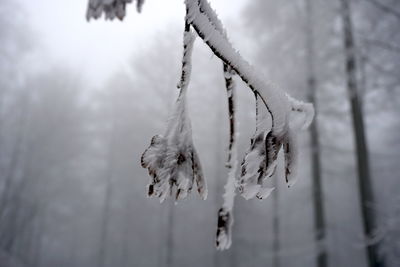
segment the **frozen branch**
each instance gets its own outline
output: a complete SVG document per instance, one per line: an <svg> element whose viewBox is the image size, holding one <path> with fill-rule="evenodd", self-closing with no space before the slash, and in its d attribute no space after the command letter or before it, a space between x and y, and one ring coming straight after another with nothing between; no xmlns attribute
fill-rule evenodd
<svg viewBox="0 0 400 267"><path fill-rule="evenodd" d="M153 137L149 148L143 153L141 161L142 167L147 168L149 173L152 178L148 187L148 196L160 197L160 202L164 201L168 195L175 194L176 201L184 198L190 193L195 182L200 195L204 200L207 195L207 190L200 163L197 153L193 145L192 137L191 124L187 113L186 94L190 79L191 69L191 57L193 45L195 38L194 34L190 30L190 26L186 22L184 34L184 49L182 63L182 69L180 83L178 86L180 89L180 93L175 105L172 115L169 119L166 132L164 136L157 135ZM174 186L176 190L174 193Z"/></svg>
<svg viewBox="0 0 400 267"><path fill-rule="evenodd" d="M229 129L230 134L229 137L228 160L226 166L228 169L228 177L227 182L224 188L225 190L223 197L223 204L218 213L218 222L216 240L216 245L217 249L222 250L228 249L231 245L233 220L233 210L236 185L237 155L237 139L235 110L236 108L235 103L236 103L235 99L236 95L235 90L235 84L232 73L229 66L225 64L224 67L224 72L225 82L228 99Z"/></svg>
<svg viewBox="0 0 400 267"><path fill-rule="evenodd" d="M185 2L189 12L188 16L191 24L199 35L215 54L218 57L225 63L229 65L251 89L256 94L259 96L267 107L271 115L273 123L272 129L273 135L283 135L286 131L288 116L288 102L282 91L279 90L270 84L265 83L261 77L261 75L258 75L251 65L241 57L241 56L224 37L220 32L216 31L213 25L209 20L207 15L200 8L200 2L207 2L204 0L186 0Z"/></svg>
<svg viewBox="0 0 400 267"><path fill-rule="evenodd" d="M235 83L233 78L236 72L227 64L223 62L223 70L227 95L228 103L229 129L229 137L228 158L226 166L228 169L228 176L226 184L224 187L223 203L218 212L218 224L216 238L216 245L217 249L222 250L228 249L231 245L233 220L233 210L236 187L237 154L236 142L237 136L236 130L235 105ZM222 24L215 12L211 8L207 1L200 1L200 6L206 15L209 21L214 28L214 31L219 32L227 41L228 39Z"/></svg>
<svg viewBox="0 0 400 267"><path fill-rule="evenodd" d="M295 170L297 163L297 147L294 132L297 128L289 124L289 115L299 113L305 116L300 128L305 130L313 120L314 110L311 104L306 104L291 97L272 84L264 81L262 77L233 47L229 41L225 30L215 11L211 8L207 0L185 0L186 12L184 38L184 47L181 78L179 83L180 93L169 121L164 136L158 135L154 136L148 149L143 153L141 163L143 167L148 169L151 180L148 186L148 195L158 197L162 202L169 195L174 194L177 200L185 198L195 183L202 198L206 198L207 190L197 153L193 145L191 127L186 105L186 93L190 79L191 67L191 56L194 40L194 36L190 28L192 27L218 58L222 60L228 100L230 134L227 165L228 171L228 179L225 188L223 205L218 213L218 224L216 244L218 249L228 249L231 244L231 230L233 223L233 209L236 186L238 186L240 194L247 199L254 198L265 199L274 189L268 186L268 180L275 172L277 164L278 153L283 150L285 161L285 180L290 187L294 182ZM254 93L256 100L256 129L249 148L242 162L240 182L236 182L237 160L237 139L235 111L235 85L233 75L238 75ZM89 0L87 18L99 18L104 12L107 19L119 18L123 19L125 15L125 5L135 0ZM144 0L136 0L139 12Z"/></svg>

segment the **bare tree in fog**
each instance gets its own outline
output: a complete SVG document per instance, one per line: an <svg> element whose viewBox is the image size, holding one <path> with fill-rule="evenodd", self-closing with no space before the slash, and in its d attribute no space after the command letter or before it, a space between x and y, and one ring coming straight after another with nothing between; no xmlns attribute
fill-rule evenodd
<svg viewBox="0 0 400 267"><path fill-rule="evenodd" d="M275 190L273 196L273 266L278 267L282 266L281 265L281 257L280 253L281 249L280 231L280 227L279 206L279 185L277 177L275 175Z"/></svg>
<svg viewBox="0 0 400 267"><path fill-rule="evenodd" d="M343 23L343 1L307 0L278 1L268 0L248 0L245 12L231 20L232 38L244 55L253 57L257 70L297 97L317 102L318 121L312 125L311 132L299 135L299 182L292 188L281 178L287 176L284 155L269 147L283 144L275 135L283 112L276 111L276 104L288 102L294 110L304 107L285 95L283 101L275 101L276 94L263 94L263 83L233 50L222 23L205 0L186 0L189 13L180 27L185 31L183 46L181 33L170 30L180 25L165 25L165 33L156 32L143 48L139 45L110 79L95 88L81 77L82 65L73 65L76 70L47 63L61 56L35 47L35 36L51 34L42 40L46 43L59 33L60 27L32 29L40 33L33 36L29 27L38 23L37 14L44 18L57 12L67 15L66 9L34 11L31 22L22 7L35 8L38 4L20 0L21 6L7 0L0 2L0 192L0 267L199 266L272 266L276 267L331 266L368 266L367 246L379 244L378 254L384 256L385 266L397 267L400 262L399 156L400 44L400 0L368 0L346 1L353 9L347 11L353 25ZM162 163L153 165L156 175L150 177L149 193L159 197L162 176L166 182L165 197L183 198L193 173L200 170L193 151L185 148L195 143L212 198L201 202L195 194L176 205L173 200L160 205L156 199L149 201L145 193L148 171L140 166L140 154L148 145L148 136L162 132L169 117L168 125L174 134L173 146L157 143L169 139L165 135L155 140L152 147L179 148L173 153L153 153ZM353 144L352 109L347 93L349 80L354 81L368 149L370 186L375 194L372 208L375 213L376 229L372 238L365 238L360 201L357 174L357 152ZM133 2L140 11L142 0L89 0L88 17L124 18L125 4ZM292 130L304 122L302 114L291 110L287 126ZM344 33L349 25L353 36L353 46L343 50ZM235 194L263 199L273 190L271 198L263 202L234 198ZM228 248L233 239L231 250L221 252L212 247L218 223L218 249ZM196 30L205 41L195 43L191 60L190 54ZM166 165L163 156L179 161L175 169ZM157 170L161 169L191 176L165 176ZM268 95L274 126L271 131L271 115L262 101ZM227 194L222 198L225 180L228 175ZM228 13L238 11L239 7L227 6ZM191 121L193 129L193 137L186 131ZM239 82L240 75L248 79L246 84ZM235 213L234 236L230 231ZM234 89L244 87L254 86L253 90ZM243 166L235 163L244 157ZM168 116L167 109L178 115ZM345 63L355 68L350 72Z"/></svg>
<svg viewBox="0 0 400 267"><path fill-rule="evenodd" d="M368 0L361 2L354 2L351 11L351 17L353 24L353 32L356 48L354 53L358 59L356 66L361 74L358 86L359 100L364 117L371 118L369 124L374 125L367 128L369 136L375 136L379 131L379 137L373 139L386 140L378 143L392 143L386 150L377 149L378 142L369 142L368 149L369 168L373 182L374 202L368 204L367 208L370 208L375 215L375 229L373 229L371 245L370 249L379 249L378 254L386 266L396 265L399 261L398 253L394 252L400 248L394 241L398 236L398 232L389 226L387 214L397 214L396 201L398 192L395 188L393 177L394 168L392 164L393 153L398 146L398 142L390 137L392 129L396 129L397 124L390 121L391 116L397 113L392 111L397 109L400 97L399 92L400 51L397 44L400 40L400 35L397 29L400 25L399 9L400 5L398 1L387 0L383 1ZM376 124L382 125L385 130L377 130ZM380 116L388 116L386 120L375 119ZM383 125L392 125L389 128Z"/></svg>
<svg viewBox="0 0 400 267"><path fill-rule="evenodd" d="M17 181L24 156L25 147L26 143L30 96L25 85L26 75L23 65L29 52L31 52L33 46L33 42L30 29L26 24L19 5L10 1L2 1L0 4L0 37L2 41L0 48L0 73L2 78L0 82L0 191L0 262L4 261L4 264L12 264L17 262L21 263L25 261L24 257L20 255L16 255L16 240L20 232L27 228L32 221L32 216L35 212L36 207L31 206L32 211L22 210L21 197L22 190L21 183Z"/></svg>
<svg viewBox="0 0 400 267"><path fill-rule="evenodd" d="M162 34L143 54L132 56L126 69L115 73L99 92L98 97L98 116L96 129L103 134L95 133L101 145L102 159L103 193L102 208L99 213L101 222L99 229L98 256L96 260L106 266L113 264L128 265L133 262L138 263L140 249L155 251L155 257L144 261L167 266L172 264L175 254L173 246L175 237L174 232L176 225L174 221L175 213L173 203L160 207L159 217L150 224L147 220L151 219L151 214L147 212L146 207L138 204L144 201L144 195L139 193L133 197L131 188L141 188L142 173L137 168L136 164L132 164L133 149L144 145L145 141L143 137L162 127L164 110L168 109L173 96L166 88L175 86L176 81L165 69L173 70L171 63L177 53L165 51L171 51L175 44L171 39L171 34ZM142 230L138 226L142 220L135 216L142 213L143 225L147 227ZM162 242L157 243L154 247L147 248L153 241L161 238ZM137 242L137 235L142 235L148 242ZM137 252L132 255L132 248L136 248ZM152 108L147 107L147 103L151 103ZM128 207L124 211L118 207ZM155 67L152 62L159 62Z"/></svg>
<svg viewBox="0 0 400 267"><path fill-rule="evenodd" d="M113 183L113 179L115 164L114 165L115 157L115 152L116 126L116 115L115 108L112 102L109 106L109 111L110 115L109 119L110 123L109 128L108 141L106 145L107 149L106 150L107 157L106 164L106 168L104 173L105 177L104 188L104 194L103 209L100 226L99 255L98 254L99 263L98 263L100 267L107 266L107 254L108 236L110 224L110 220L112 216L111 211L111 202L113 197L114 187Z"/></svg>
<svg viewBox="0 0 400 267"><path fill-rule="evenodd" d="M255 1L250 3L245 10L246 20L246 27L252 35L258 42L254 46L256 62L263 71L287 88L291 88L294 95L306 98L311 94L309 86L310 76L316 81L316 73L308 68L317 55L314 49L307 50L307 44L315 41L310 39L311 30L316 27L307 7L314 5L315 1L288 1L284 2L268 1ZM289 245L297 243L295 238L287 239L293 235L287 228L286 222L291 218L285 218L286 209L297 218L301 217L305 224L314 224L314 220L308 220L308 215L296 213L299 209L304 209L305 205L310 206L307 199L307 203L301 202L299 196L308 193L309 188L303 188L301 192L294 193L299 200L294 205L289 201L280 198L279 194L284 188L279 188L276 184L273 200L272 210L266 214L271 214L273 236L271 240L272 246L271 251L274 265L286 266L290 264L306 265L313 264L310 256L306 253L295 258L289 253L293 248ZM314 237L317 242L316 254L323 252L322 245L327 241L319 239L321 235L314 231L310 233L303 230L307 238L300 239L305 248L308 241L312 243L314 238L309 240L308 236ZM315 152L315 146L316 139L312 137L310 147L311 153ZM319 211L310 208L311 216L316 218ZM312 197L316 197L314 186L311 182ZM311 97L307 100L315 104L316 100ZM316 120L311 126L311 132L316 126ZM308 172L302 179L308 181ZM301 141L299 146L306 146L305 142ZM307 156L303 156L304 162L308 162ZM317 158L319 164L320 155L314 154ZM323 204L318 202L313 200L314 204ZM305 225L298 225L299 229Z"/></svg>
<svg viewBox="0 0 400 267"><path fill-rule="evenodd" d="M306 46L305 53L306 57L304 62L308 62L306 70L303 77L307 77L307 86L311 93L315 102L317 98L315 95L316 78L325 86L330 83L334 83L334 80L343 80L347 77L339 74L338 67L335 67L334 72L324 73L325 69L342 64L339 53L336 53L337 47L335 40L323 39L322 31L324 23L334 23L329 21L329 17L323 17L322 12L329 12L333 14L333 9L329 11L330 6L318 7L319 1L313 1L312 5L316 4L317 8L317 19L312 19L315 15L306 10L304 21L306 25ZM294 6L302 1L293 1L284 5L280 4L282 16L277 15L263 16L267 18L258 21L252 17L250 22L255 24L264 22L266 27L270 27L272 36L278 35L277 32L283 28L282 32L286 32L290 33L283 39L284 45L279 42L275 43L273 37L259 38L266 43L268 48L273 48L276 52L269 54L264 52L266 63L271 65L272 73L276 70L277 76L281 75L285 82L292 83L296 77L287 78L287 73L283 72L281 68L277 68L274 58L276 55L289 57L288 54L295 54L299 48L294 41L297 36L296 28L299 25L289 22L293 22L298 14L294 15L290 12L290 6ZM317 249L319 266L327 266L327 261L326 252L327 236L326 223L324 218L323 199L321 189L321 170L319 162L322 161L318 155L319 148L314 145L319 140L316 125L315 123L311 128L312 134L311 143L314 163L313 166L314 183L313 187L315 214L315 220L317 244L326 245ZM321 106L318 106L319 110L319 117L323 118L326 106L329 105L325 99L321 99ZM310 42L310 27L315 29L317 37L312 38L318 40L314 44ZM310 10L311 5L310 1L306 1L306 5ZM266 10L272 9L265 2ZM321 125L328 123L328 120L324 120ZM288 24L283 24L275 25L282 21ZM316 63L310 65L310 59ZM364 157L362 153L357 157ZM288 10L283 8L289 6ZM334 247L331 251L335 253ZM274 19L278 18L278 23ZM322 40L323 46L320 45ZM359 185L362 186L361 180ZM278 53L282 51L282 55ZM254 4L255 8L258 5ZM336 57L331 56L336 54Z"/></svg>
<svg viewBox="0 0 400 267"><path fill-rule="evenodd" d="M317 116L316 116L313 123L310 128L310 132L311 136L310 140L311 144L312 172L312 188L314 211L315 237L317 245L317 267L326 267L328 263L326 243L326 227L324 205L324 201L322 189L322 178L320 152L318 123ZM314 58L316 54L315 50L314 31L314 17L313 6L314 4L312 0L306 0L305 4L306 10L305 14L306 20L305 26L306 32L306 51L307 81L309 100L317 109L316 96L317 82L315 68L315 62Z"/></svg>
<svg viewBox="0 0 400 267"><path fill-rule="evenodd" d="M6 138L12 145L10 153L10 163L3 173L4 190L1 196L0 239L0 247L2 252L9 253L14 258L31 266L40 266L42 262L42 239L50 229L44 226L47 212L52 209L48 202L61 184L66 184L64 179L77 174L70 168L76 165L76 161L85 146L83 141L80 137L83 129L79 118L84 119L78 93L79 86L76 77L68 76L67 71L54 72L27 78L23 89L12 91L17 100L10 108L11 114L17 114L16 118L6 118L15 122L14 126L2 132L7 134Z"/></svg>
<svg viewBox="0 0 400 267"><path fill-rule="evenodd" d="M358 180L360 188L360 199L363 221L364 230L366 238L373 238L374 234L377 229L377 220L374 208L375 200L370 173L369 156L365 131L363 112L359 98L359 90L357 82L357 73L358 71L356 63L356 48L354 43L353 30L351 15L350 3L346 0L341 0L342 7L343 25L344 39L347 88L351 106L351 111L353 123L356 146ZM379 243L367 244L369 267L385 266L383 257L379 255Z"/></svg>

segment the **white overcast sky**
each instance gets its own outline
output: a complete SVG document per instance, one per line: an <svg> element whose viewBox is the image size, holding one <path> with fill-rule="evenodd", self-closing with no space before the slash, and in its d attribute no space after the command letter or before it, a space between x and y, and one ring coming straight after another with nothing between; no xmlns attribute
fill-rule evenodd
<svg viewBox="0 0 400 267"><path fill-rule="evenodd" d="M142 14L137 14L134 5L128 5L127 16L123 22L98 20L88 23L85 19L87 0L18 0L27 14L29 22L36 35L44 53L43 58L57 64L61 62L72 68L82 70L87 77L92 82L98 83L106 79L108 75L124 64L134 51L146 46L157 33L179 25L183 21L184 11L183 0L146 0ZM235 21L239 16L240 10L246 0L211 0L212 6L216 9L222 20Z"/></svg>

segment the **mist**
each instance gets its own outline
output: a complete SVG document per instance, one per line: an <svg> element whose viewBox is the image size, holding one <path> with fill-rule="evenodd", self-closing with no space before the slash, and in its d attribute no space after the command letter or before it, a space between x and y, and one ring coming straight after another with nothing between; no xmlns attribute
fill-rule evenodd
<svg viewBox="0 0 400 267"><path fill-rule="evenodd" d="M222 266L325 267L329 266L380 267L400 266L400 46L400 2L395 0L299 0L283 1L261 0L211 0L210 4L217 12L234 47L266 80L300 100L314 104L315 118L310 128L298 134L299 159L296 185L288 187L284 178L283 152L279 154L276 173L269 178L275 189L268 198L247 200L237 192L233 214L232 245L228 250L218 251L215 246L219 210L223 202L224 186L228 178L229 112L222 62L200 38L196 39L193 50L191 79L187 99L193 138L208 187L208 197L203 201L196 191L180 202L171 197L162 202L148 196L149 172L141 166L141 157L155 135L164 133L180 92L177 87L181 76L185 8L184 1L146 0L140 14L129 4L125 20L86 20L87 1L3 0L0 4L0 186L0 267L33 267ZM237 177L241 176L240 165L254 139L256 115L254 92L235 74L238 164Z"/></svg>

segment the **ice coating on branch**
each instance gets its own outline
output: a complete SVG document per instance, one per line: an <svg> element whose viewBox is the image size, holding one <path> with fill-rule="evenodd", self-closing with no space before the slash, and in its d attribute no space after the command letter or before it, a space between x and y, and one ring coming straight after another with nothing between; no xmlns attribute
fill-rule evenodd
<svg viewBox="0 0 400 267"><path fill-rule="evenodd" d="M285 138L289 129L288 120L289 114L291 107L288 99L284 93L272 84L264 82L260 75L250 66L232 46L227 39L225 34L218 31L207 13L215 13L212 9L203 8L207 0L185 0L188 11L188 19L199 35L207 44L217 56L232 68L253 91L255 94L265 106L271 117L271 130L257 131L254 137L250 148L243 161L242 168L242 176L239 189L242 195L249 199L255 196L263 199L271 190L264 188L264 180L273 174L275 170L278 153L282 147L283 140L287 140L286 146L290 148L290 140ZM293 155L286 157L292 159Z"/></svg>
<svg viewBox="0 0 400 267"><path fill-rule="evenodd" d="M200 10L197 0L186 0L185 2L189 11L188 16L189 20L199 35L210 47L216 55L222 59L225 63L229 64L248 86L260 96L264 103L269 109L273 118L273 126L272 131L277 135L282 135L284 132L287 125L289 106L287 98L282 91L274 87L272 84L266 83L250 64L242 58L240 54L234 49L229 41L225 38L223 33L218 32L210 21L209 17L205 14L205 10ZM200 0L200 3L204 4L207 0Z"/></svg>
<svg viewBox="0 0 400 267"><path fill-rule="evenodd" d="M204 200L208 194L200 163L197 153L193 145L190 121L187 114L186 93L190 78L191 66L191 54L194 40L194 36L190 31L191 26L210 48L224 63L224 74L229 104L230 128L229 159L227 163L228 177L223 198L223 204L218 213L218 224L216 244L218 249L226 249L230 247L232 240L233 211L234 199L237 186L242 196L248 199L256 197L262 200L270 195L274 188L269 186L269 179L275 172L277 164L278 154L282 150L284 154L285 174L285 180L289 186L294 185L297 162L297 143L295 131L307 128L312 121L314 114L313 106L294 99L270 83L266 82L232 46L229 40L221 22L207 0L185 0L187 12L185 24L184 43L184 53L182 63L182 73L179 85L180 93L167 125L167 130L163 136L157 135L152 138L150 146L144 152L141 159L142 167L147 168L151 179L147 188L149 196L156 197L163 201L170 195L174 195L177 200L185 198L196 183L198 191ZM232 78L237 73L255 94L257 114L256 119L256 131L251 140L251 144L242 162L240 180L236 181L237 163L237 156L234 108L234 83ZM122 20L126 14L126 5L135 1L139 12L145 0L89 0L87 15L88 21L92 18L97 19L104 13L106 19L118 18ZM288 118L298 118L302 115L303 119L300 126L294 125Z"/></svg>
<svg viewBox="0 0 400 267"><path fill-rule="evenodd" d="M89 0L87 10L86 16L87 20L93 19L97 19L101 17L104 12L105 15L105 19L112 20L116 18L123 20L126 14L126 5L133 2L135 0ZM145 0L136 0L137 12L141 12L142 7Z"/></svg>
<svg viewBox="0 0 400 267"><path fill-rule="evenodd" d="M259 74L241 56L232 46L226 37L226 34L215 12L211 9L207 0L185 0L188 13L187 18L198 34L210 48L223 62L234 70L256 95L257 108L263 111L257 113L256 131L252 139L251 144L242 162L241 175L239 183L239 192L247 199L256 197L262 199L268 197L274 189L268 185L268 179L276 172L277 161L279 152L283 149L285 164L285 179L289 187L294 184L297 162L297 151L296 140L289 124L289 115L295 111L306 115L301 128L306 129L313 119L313 110L312 105L305 104L292 98L270 83L265 82ZM231 227L231 214L222 208L219 210L218 230ZM217 233L217 247L219 242L230 245L230 238L218 239L222 235ZM271 125L266 128L266 114L270 115Z"/></svg>
<svg viewBox="0 0 400 267"><path fill-rule="evenodd" d="M185 31L184 38L184 53L182 63L182 72L179 87L181 91L175 105L173 112L168 121L166 132L164 136L157 135L153 137L150 146L143 154L141 160L142 167L147 168L151 179L148 188L148 195L151 197L158 197L162 203L169 195L175 194L175 200L184 199L191 191L195 182L200 195L204 200L207 196L207 190L198 155L193 145L191 125L187 112L186 94L190 78L191 68L191 54L195 37L193 33L189 31Z"/></svg>
<svg viewBox="0 0 400 267"><path fill-rule="evenodd" d="M233 79L235 72L228 64L224 63L223 71L227 93L230 131L230 136L228 152L228 158L226 166L228 169L228 176L227 181L224 187L223 203L218 212L218 221L216 237L216 246L218 250L224 250L230 248L232 241L233 211L234 202L236 187L237 157L237 139L238 135L236 131L237 127L236 125L235 110L236 109L235 102L235 83ZM213 26L216 32L218 32L223 35L227 41L227 36L224 30L221 22L214 11L211 8L207 1L199 1L201 8L207 15L209 21Z"/></svg>
<svg viewBox="0 0 400 267"><path fill-rule="evenodd" d="M228 177L227 182L224 188L225 190L223 197L223 204L218 213L218 223L216 237L216 246L218 250L224 250L230 248L232 241L233 211L234 202L236 187L237 157L237 139L238 137L235 113L236 105L236 100L235 83L233 79L233 74L230 67L224 64L224 76L228 99L228 109L230 125L230 136L228 154L228 160L226 166L228 169Z"/></svg>
<svg viewBox="0 0 400 267"><path fill-rule="evenodd" d="M200 7L206 15L211 23L213 24L216 30L220 33L225 36L225 39L227 39L226 33L223 27L223 25L221 21L218 17L215 11L215 10L212 9L208 1L204 0L199 0L200 6Z"/></svg>

